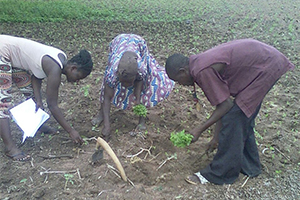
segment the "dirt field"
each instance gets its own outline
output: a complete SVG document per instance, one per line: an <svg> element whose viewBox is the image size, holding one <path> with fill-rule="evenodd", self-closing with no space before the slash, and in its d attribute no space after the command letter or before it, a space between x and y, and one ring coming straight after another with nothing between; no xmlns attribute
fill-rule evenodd
<svg viewBox="0 0 300 200"><path fill-rule="evenodd" d="M84 47L93 54L95 68L91 75L76 85L71 85L64 80L60 90L60 105L68 121L87 139L83 146L75 146L66 133L52 117L46 124L59 128L59 133L54 135L40 134L28 139L20 148L32 156L32 162L23 163L10 160L1 151L0 158L0 200L46 199L180 199L300 199L300 189L299 98L300 92L299 81L300 77L299 64L300 49L299 40L299 11L296 5L283 4L279 6L278 2L264 1L258 5L244 3L239 5L238 10L244 5L245 15L230 15L229 11L222 15L216 15L210 11L201 18L184 22L162 22L152 23L138 22L70 21L58 23L24 24L0 23L0 34L9 34L28 38L61 48L71 57ZM200 52L223 42L239 38L254 38L274 46L290 58L297 68L293 72L289 72L281 78L266 97L256 122L256 135L263 171L259 177L248 179L241 174L235 184L218 186L211 184L194 186L185 182L184 178L209 164L213 158L214 153L201 157L211 136L211 129L205 132L196 143L186 148L178 148L173 146L169 139L171 132L191 129L205 120L212 112L213 108L197 88L202 107L198 113L193 105L192 88L177 85L167 100L148 110L147 131L133 137L129 134L135 127L139 119L130 111L117 110L112 106L111 116L112 128L112 138L109 143L119 158L131 183L124 182L112 168L116 166L105 152L103 162L92 164L91 159L95 146L95 140L87 138L99 137L103 126L93 127L90 122L99 109L99 92L107 59L109 42L120 33L136 33L145 38L152 53L163 66L166 58L171 54L178 52L190 55ZM22 134L18 127L12 122L13 136L20 146ZM49 155L67 155L70 157L48 158ZM254 11L246 14L247 9L261 8ZM3 142L0 142L0 148L3 149Z"/></svg>

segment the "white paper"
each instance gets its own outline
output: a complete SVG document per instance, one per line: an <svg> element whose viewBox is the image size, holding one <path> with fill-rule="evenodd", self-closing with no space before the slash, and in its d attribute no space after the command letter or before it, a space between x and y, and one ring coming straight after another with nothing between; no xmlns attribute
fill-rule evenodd
<svg viewBox="0 0 300 200"><path fill-rule="evenodd" d="M34 110L36 110L36 106L35 102L31 99L29 99L24 102L18 105L11 109L10 108L10 112L12 115L13 119L23 131L23 138L22 143L24 142L27 137L34 137L35 134L41 125L48 119L49 119L49 115L46 112L39 108L37 112Z"/></svg>

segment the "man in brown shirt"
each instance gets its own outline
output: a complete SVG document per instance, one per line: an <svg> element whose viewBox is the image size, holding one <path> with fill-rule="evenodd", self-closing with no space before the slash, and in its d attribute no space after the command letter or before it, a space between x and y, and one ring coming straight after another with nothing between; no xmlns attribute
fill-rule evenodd
<svg viewBox="0 0 300 200"><path fill-rule="evenodd" d="M257 176L261 173L261 169L258 152L253 131L255 120L260 108L263 99L268 92L280 77L289 70L295 67L283 54L273 47L253 39L241 39L222 44L204 52L190 57L186 57L180 54L174 54L167 59L166 66L166 70L169 77L180 84L185 85L193 85L196 83L203 91L205 95L212 105L217 106L210 118L203 124L193 129L190 133L194 136L193 142L197 141L202 132L212 125L216 123L215 133L210 145L218 144L218 150L212 162L204 169L185 179L190 183L200 183L211 182L217 184L229 184L234 182L238 177L240 172L251 177Z"/></svg>

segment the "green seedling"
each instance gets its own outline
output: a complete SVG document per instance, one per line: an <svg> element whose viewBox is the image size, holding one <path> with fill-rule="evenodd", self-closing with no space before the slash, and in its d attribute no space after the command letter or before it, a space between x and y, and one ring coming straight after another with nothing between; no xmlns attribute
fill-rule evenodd
<svg viewBox="0 0 300 200"><path fill-rule="evenodd" d="M86 136L82 135L81 136L84 142L83 141L83 145L88 145L89 144L88 139Z"/></svg>
<svg viewBox="0 0 300 200"><path fill-rule="evenodd" d="M84 96L87 97L89 96L89 93L90 85L85 85L87 86L84 86L79 90L84 92Z"/></svg>
<svg viewBox="0 0 300 200"><path fill-rule="evenodd" d="M48 141L52 140L53 136L51 135L48 136Z"/></svg>
<svg viewBox="0 0 300 200"><path fill-rule="evenodd" d="M157 127L157 128L157 132L159 135L160 131L159 127Z"/></svg>
<svg viewBox="0 0 300 200"><path fill-rule="evenodd" d="M21 180L20 183L24 183L24 185L27 181L27 179L25 178Z"/></svg>
<svg viewBox="0 0 300 200"><path fill-rule="evenodd" d="M275 173L279 175L280 174L283 172L280 170L276 170Z"/></svg>
<svg viewBox="0 0 300 200"><path fill-rule="evenodd" d="M146 117L147 113L147 109L144 105L140 104L133 107L133 112L138 116L142 117Z"/></svg>
<svg viewBox="0 0 300 200"><path fill-rule="evenodd" d="M170 138L170 139L174 146L181 147L183 148L189 145L190 145L191 141L192 141L193 137L191 134L187 134L186 135L185 130L180 131L182 132L176 132L178 133L172 132Z"/></svg>
<svg viewBox="0 0 300 200"><path fill-rule="evenodd" d="M64 177L66 181L65 184L64 190L68 189L67 188L67 185L69 181L73 186L74 183L72 179L74 176L71 174L64 174Z"/></svg>

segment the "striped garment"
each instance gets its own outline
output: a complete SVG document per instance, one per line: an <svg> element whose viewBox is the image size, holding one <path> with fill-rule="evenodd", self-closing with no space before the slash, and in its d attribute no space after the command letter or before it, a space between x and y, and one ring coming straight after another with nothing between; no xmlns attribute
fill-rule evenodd
<svg viewBox="0 0 300 200"><path fill-rule="evenodd" d="M12 91L12 85L15 84L23 94L24 95L26 99L33 97L33 90L31 86L31 75L26 71L22 69L14 68L12 67L10 62L5 59L0 54L0 118L10 118L10 116L8 110L13 106ZM20 98L21 98L19 94L18 96Z"/></svg>
<svg viewBox="0 0 300 200"><path fill-rule="evenodd" d="M136 53L138 57L137 61L138 63L138 73L141 78L143 82L143 87L141 95L141 103L147 107L152 107L158 104L159 102L168 97L174 86L174 82L170 79L168 77L165 71L165 68L160 66L156 60L152 56L149 52L146 42L143 38L137 35L131 34L121 34L112 40L109 46L109 53L108 64L105 71L103 83L101 88L100 101L102 104L104 100L104 83L115 90L115 93L112 102L117 108L124 109L129 109L133 106L135 99L133 86L126 88L121 86L121 84L116 74L117 74L118 65L123 54L127 51L131 51Z"/></svg>

